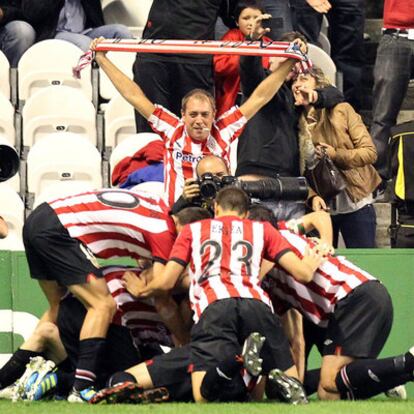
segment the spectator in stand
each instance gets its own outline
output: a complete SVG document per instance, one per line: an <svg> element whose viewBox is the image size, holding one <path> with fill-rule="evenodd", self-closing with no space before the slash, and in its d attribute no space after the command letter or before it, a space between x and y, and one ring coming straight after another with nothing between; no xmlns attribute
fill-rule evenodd
<svg viewBox="0 0 414 414"><path fill-rule="evenodd" d="M222 117L215 122L215 101L212 95L201 89L195 89L191 91L182 99L181 119L159 104L155 104L143 92L144 85L135 83L119 70L106 56L104 52L96 52L96 61L125 99L139 111L144 118L148 120L154 131L162 137L165 146L164 153L164 170L165 198L170 207L182 193L185 180L189 178L196 178L196 164L203 156L211 154L222 156L228 163L231 143L238 138L248 120L254 116L261 108L269 102L283 83L293 64L294 59L285 59L273 73L261 82L246 101L239 107L235 106ZM304 52L305 46L301 39L294 40ZM101 39L96 39L91 46L92 50ZM251 138L256 146L256 136Z"/></svg>
<svg viewBox="0 0 414 414"><path fill-rule="evenodd" d="M7 237L8 233L8 226L5 220L0 215L0 239Z"/></svg>
<svg viewBox="0 0 414 414"><path fill-rule="evenodd" d="M299 152L297 132L297 126L298 116L294 106L294 100L289 82L293 74L289 73L284 83L275 95L249 122L240 137L238 147L236 176L245 181L254 181L278 175L286 177L299 177ZM264 69L260 58L251 56L241 56L240 61L240 71L242 91L246 100L261 81L278 69L283 60L275 57L270 59L269 73ZM278 220L283 220L302 216L305 212L305 205L299 202L279 200L281 201L263 201L262 203L272 210ZM305 91L310 94L312 105L319 108L331 107L344 100L342 95L335 87ZM284 35L280 40L289 41L301 35L296 32L291 32ZM311 208L319 210L321 201L320 197L313 197ZM253 39L260 39L265 32L263 28L259 27L253 34Z"/></svg>
<svg viewBox="0 0 414 414"><path fill-rule="evenodd" d="M239 66L240 56L234 55L214 55L215 92L216 104L217 109L216 116L219 117L236 104L237 96L240 90L240 83ZM241 0L237 5L234 11L234 15L237 28L231 29L223 36L221 40L226 41L244 41L251 33L259 16L263 19L272 17L265 14L260 4L257 0ZM263 57L262 60L264 68L268 68L269 64L269 57ZM267 37L262 38L267 41L272 41Z"/></svg>
<svg viewBox="0 0 414 414"><path fill-rule="evenodd" d="M5 54L9 61L11 67L17 67L18 62L23 54L35 41L36 34L32 26L27 22L25 20L21 7L21 0L0 0L0 50Z"/></svg>
<svg viewBox="0 0 414 414"><path fill-rule="evenodd" d="M91 39L102 36L108 38L132 38L133 36L126 26L119 24L113 24L105 25L101 3L99 0L36 0L36 2L29 0L22 0L24 15L34 24L37 35L37 41L54 38L64 40L74 44L84 51L88 50L90 45Z"/></svg>
<svg viewBox="0 0 414 414"><path fill-rule="evenodd" d="M158 103L167 108L177 116L181 116L181 100L191 90L201 88L208 91L213 95L214 91L214 85L212 65L212 56L208 55L150 54L138 54L134 66L134 81L141 86L144 93L150 101ZM143 35L144 39L178 39L205 40L214 39L215 24L220 13L224 17L234 6L234 0L154 0L151 7ZM138 132L152 132L152 128L143 116L136 112L136 124Z"/></svg>
<svg viewBox="0 0 414 414"><path fill-rule="evenodd" d="M390 173L387 169L387 145L391 129L395 124L405 95L407 91L410 78L414 76L414 3L410 0L384 0L384 25L383 34L378 48L374 71L373 108L373 121L371 129L371 133L378 152L378 159L376 163L376 168L383 179L388 179Z"/></svg>
<svg viewBox="0 0 414 414"><path fill-rule="evenodd" d="M307 95L299 90L304 87L311 90L323 88L331 85L320 69L314 66L308 74L299 74L292 85L296 105L304 107L299 123L301 149L308 147L307 143L314 146L318 157L324 149L337 167L343 172L347 186L330 204L330 208L334 231L334 248L338 243L338 235L340 231L348 248L365 248L376 247L375 239L376 235L376 213L372 204L373 198L372 193L381 181L379 176L372 164L376 161L376 150L371 138L361 118L348 103L340 103L329 109L319 109L312 107L309 103ZM301 156L306 156L303 151Z"/></svg>
<svg viewBox="0 0 414 414"><path fill-rule="evenodd" d="M292 11L292 20L294 29L304 34L310 43L317 44L322 22L322 15L326 13L329 23L329 38L331 45L331 54L338 70L343 73L345 99L358 111L361 107L362 73L363 73L364 57L363 38L365 18L365 5L363 0L290 0Z"/></svg>

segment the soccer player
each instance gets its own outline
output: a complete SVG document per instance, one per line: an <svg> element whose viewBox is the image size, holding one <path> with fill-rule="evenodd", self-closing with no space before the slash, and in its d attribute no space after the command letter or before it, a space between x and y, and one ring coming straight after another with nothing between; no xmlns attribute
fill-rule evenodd
<svg viewBox="0 0 414 414"><path fill-rule="evenodd" d="M12 384L8 389L0 391L0 398L39 400L52 391L61 396L68 394L73 384L74 376L79 347L79 335L86 312L80 301L71 295L66 295L60 302L57 325L47 322L38 325L33 333L0 370L0 390ZM142 361L142 349L148 355L149 348L153 350L152 356L163 353L160 346L173 346L171 335L158 314L154 305L154 298L138 300L130 295L123 285L122 279L125 272L131 272L150 281L152 269L145 269L111 265L101 269L109 290L117 305L117 310L108 329L105 356L99 370L99 384L104 385L109 375L120 370L129 368Z"/></svg>
<svg viewBox="0 0 414 414"><path fill-rule="evenodd" d="M190 294L195 322L191 334L191 362L193 366L192 378L193 394L196 402L205 401L206 396L202 394L202 383L207 371L221 361L240 355L243 342L252 332L258 332L267 338L263 345L264 373L267 374L272 368L280 368L288 374L297 378L298 374L291 358L287 340L278 321L273 313L269 298L260 287L259 276L260 266L263 258L276 262L304 282L310 282L322 259L320 253L310 250L300 259L291 251L289 246L275 229L268 223L253 222L246 218L250 201L246 193L238 188L226 187L218 193L215 202L215 219L203 220L185 227L177 238L168 263L162 275L148 284L140 283L140 295L145 297L159 291L171 289L180 275L188 264L191 279Z"/></svg>
<svg viewBox="0 0 414 414"><path fill-rule="evenodd" d="M106 56L105 52L96 52L96 61L109 78L120 93L143 117L147 119L153 130L161 136L165 145L164 160L165 198L171 207L182 193L185 180L191 178L196 178L196 164L205 155L212 154L222 156L229 164L230 147L232 142L238 138L248 120L252 118L261 108L269 102L283 84L296 60L290 59L286 60L280 67L260 83L247 100L239 107L235 106L215 121L216 110L214 97L208 92L202 89L193 89L182 99L181 120L167 109L150 101L145 95L139 85L135 83L119 70ZM307 46L299 39L294 40L304 53ZM101 39L95 39L91 46L92 51Z"/></svg>
<svg viewBox="0 0 414 414"><path fill-rule="evenodd" d="M322 355L322 365L319 377L313 373L313 382L319 383L316 386L319 398L323 400L352 399L365 399L414 380L414 347L404 354L399 356L381 359L377 358L387 339L392 325L393 311L391 299L386 289L379 280L341 256L333 256L325 250L327 260L318 267L311 283L303 283L292 274L280 268L276 269L271 278L267 278L265 290L269 293L276 310L280 314L290 308L296 308L304 317L304 335L307 357L313 345L317 346ZM278 228L283 238L288 241L294 253L301 258L309 248L315 248L315 242L300 233L310 230L305 226L279 222ZM298 338L294 331L288 337Z"/></svg>
<svg viewBox="0 0 414 414"><path fill-rule="evenodd" d="M23 231L23 239L32 279L37 279L49 303L49 308L39 322L56 322L60 299L67 289L84 304L87 310L80 334L79 354L73 392L68 397L68 401L81 402L88 399L95 392L92 388L95 382L97 366L105 346L105 339L108 327L115 311L115 303L108 290L95 256L101 258L129 256L135 258L144 257L154 259L154 273L162 270L167 259L178 229L184 224L205 217L208 213L202 209L184 210L173 217L169 216L167 207L159 198L155 198L145 193L138 194L124 190L105 189L76 195L41 204L31 214L25 224Z"/></svg>

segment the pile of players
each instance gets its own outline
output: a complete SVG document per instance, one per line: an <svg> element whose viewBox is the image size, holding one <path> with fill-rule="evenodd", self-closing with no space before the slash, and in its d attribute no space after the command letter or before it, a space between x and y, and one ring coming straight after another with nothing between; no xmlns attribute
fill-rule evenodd
<svg viewBox="0 0 414 414"><path fill-rule="evenodd" d="M230 186L219 191L213 203L214 219L206 209L195 207L185 208L172 216L162 200L149 194L116 189L89 192L42 204L29 216L24 229L24 240L31 276L37 279L50 305L32 335L14 354L0 371L0 397L16 400L38 400L51 397L93 403L184 401L247 401L265 398L297 404L308 402L307 395L316 392L322 400L364 399L392 389L414 379L414 349L395 357L377 359L390 332L393 314L391 298L381 282L343 257L335 256L331 248L332 232L329 215L322 210L288 222L276 222L270 210L252 202L242 189ZM137 259L139 266L132 268L118 266L100 267L94 257L128 256ZM306 371L306 362L312 345L317 346L322 357L321 370ZM311 231L317 231L318 238L306 236Z"/></svg>

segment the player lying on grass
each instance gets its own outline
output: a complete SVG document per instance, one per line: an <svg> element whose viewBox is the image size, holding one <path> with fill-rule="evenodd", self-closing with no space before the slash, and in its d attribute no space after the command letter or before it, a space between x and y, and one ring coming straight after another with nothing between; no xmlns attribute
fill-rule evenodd
<svg viewBox="0 0 414 414"><path fill-rule="evenodd" d="M61 301L56 325L46 322L40 323L30 337L14 354L0 371L0 398L39 400L52 391L61 396L67 395L73 384L75 367L79 349L79 333L86 311L82 304L70 294ZM123 286L123 276L126 271L150 280L152 276L152 269L129 268L124 266L109 266L101 269L111 293L117 305L117 311L109 328L104 363L99 371L98 384L103 386L109 376L115 372L129 367L163 352L160 346L173 346L173 339L158 314L153 300L138 300L130 295Z"/></svg>
<svg viewBox="0 0 414 414"><path fill-rule="evenodd" d="M312 281L304 283L279 266L274 269L271 276L264 279L263 286L270 296L277 312L281 314L289 308L296 308L304 317L304 337L306 352L296 357L296 360L307 358L313 345L317 346L322 356L322 366L319 374L314 372L306 380L310 389L317 390L319 398L323 400L350 399L366 399L410 381L414 381L414 346L405 354L389 358L377 359L388 337L392 325L393 311L391 299L386 289L379 280L344 258L327 253L325 262L321 263L316 270ZM300 259L309 248L315 248L315 241L305 236L306 226L299 222L297 226L290 227L289 223L278 222L278 228L283 238L289 242L292 250ZM300 340L300 336L295 330L288 335L292 342ZM258 214L251 214L254 219L265 219ZM304 349L297 345L294 349ZM268 269L274 266L268 263ZM267 222L273 219L265 218Z"/></svg>

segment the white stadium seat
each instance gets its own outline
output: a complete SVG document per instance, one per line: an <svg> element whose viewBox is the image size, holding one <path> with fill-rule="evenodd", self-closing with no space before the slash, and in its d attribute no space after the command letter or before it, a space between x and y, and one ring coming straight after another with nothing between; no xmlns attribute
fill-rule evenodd
<svg viewBox="0 0 414 414"><path fill-rule="evenodd" d="M120 23L129 26L130 30L140 38L147 20L149 11L154 0L102 0L102 5L105 21L107 24L112 23Z"/></svg>
<svg viewBox="0 0 414 414"><path fill-rule="evenodd" d="M308 44L308 55L312 61L314 65L320 68L324 73L329 80L333 85L337 85L337 71L335 63L332 59L324 50L317 46L313 44Z"/></svg>
<svg viewBox="0 0 414 414"><path fill-rule="evenodd" d="M237 166L237 152L238 144L239 140L237 139L231 143L230 150L230 171L231 175L235 175L236 170Z"/></svg>
<svg viewBox="0 0 414 414"><path fill-rule="evenodd" d="M28 99L22 111L23 123L23 145L30 147L42 138L53 132L65 131L83 135L89 139L95 146L97 142L96 123L96 113L95 108L91 101L79 90L66 86L51 86L37 91Z"/></svg>
<svg viewBox="0 0 414 414"><path fill-rule="evenodd" d="M108 58L125 74L131 79L133 79L133 70L132 68L136 57L136 53L126 52L108 52ZM99 93L102 98L107 99L111 99L118 94L117 90L102 69L99 69Z"/></svg>
<svg viewBox="0 0 414 414"><path fill-rule="evenodd" d="M7 223L9 230L8 236L4 239L0 239L0 250L24 250L22 239L22 231L24 220L24 204L21 198L13 188L7 186L5 182L0 185L0 198L1 202L0 209L0 214Z"/></svg>
<svg viewBox="0 0 414 414"><path fill-rule="evenodd" d="M105 110L104 116L105 128L105 147L114 147L126 138L136 133L134 113L133 107L121 96L118 93L108 104Z"/></svg>
<svg viewBox="0 0 414 414"><path fill-rule="evenodd" d="M117 145L113 150L110 157L110 173L112 177L112 172L118 162L125 158L133 155L139 150L144 147L149 143L156 140L161 140L161 138L158 134L154 133L138 133L130 136Z"/></svg>
<svg viewBox="0 0 414 414"><path fill-rule="evenodd" d="M15 111L13 106L9 100L5 96L0 93L0 135L5 138L10 145L15 146L15 136L14 119L14 115Z"/></svg>
<svg viewBox="0 0 414 414"><path fill-rule="evenodd" d="M91 67L83 69L80 80L73 77L72 68L77 65L79 57L83 54L83 51L72 43L56 39L50 39L36 43L25 52L18 63L18 79L19 101L25 101L37 90L44 87L52 85L64 85L80 89L84 92L88 99L92 101Z"/></svg>
<svg viewBox="0 0 414 414"><path fill-rule="evenodd" d="M151 195L156 196L163 197L164 193L164 184L163 182L155 181L147 181L149 182L144 182L136 185L130 189L130 191L147 193Z"/></svg>
<svg viewBox="0 0 414 414"><path fill-rule="evenodd" d="M0 51L0 94L4 95L9 101L10 98L10 65L8 60L4 53Z"/></svg>
<svg viewBox="0 0 414 414"><path fill-rule="evenodd" d="M73 183L67 184L68 181L74 181L78 183L86 183L93 189L102 187L101 164L101 157L99 152L94 145L83 136L68 132L60 132L58 133L53 133L43 138L32 147L28 154L27 161L27 191L34 194L35 199L40 194L48 187L52 184L58 183L63 187L73 187Z"/></svg>

